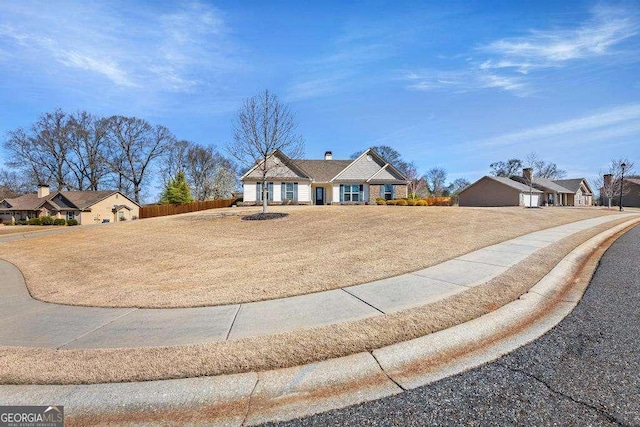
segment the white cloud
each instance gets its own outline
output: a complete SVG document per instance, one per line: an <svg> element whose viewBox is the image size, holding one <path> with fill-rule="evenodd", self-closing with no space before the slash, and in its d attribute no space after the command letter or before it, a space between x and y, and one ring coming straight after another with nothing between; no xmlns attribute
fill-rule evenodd
<svg viewBox="0 0 640 427"><path fill-rule="evenodd" d="M523 73L527 73L532 69L541 68L558 67L571 60L592 58L610 54L613 47L621 42L638 34L639 26L637 16L628 10L601 6L594 9L591 18L586 22L574 29L533 30L526 36L497 40L485 46L480 47L480 51L497 56L498 59L490 59L482 63L481 67L497 69L504 68L514 68Z"/></svg>
<svg viewBox="0 0 640 427"><path fill-rule="evenodd" d="M529 95L532 91L530 87L520 78L516 76L502 76L488 71L475 69L461 71L432 71L410 72L405 75L404 80L409 81L408 88L414 90L426 91L439 90L448 90L459 93L489 89L497 89L508 92L520 97Z"/></svg>
<svg viewBox="0 0 640 427"><path fill-rule="evenodd" d="M561 122L526 129L468 143L466 148L486 148L502 146L513 146L523 144L535 144L539 146L549 141L553 143L559 139L563 140L565 146L569 144L580 145L586 142L605 141L611 139L640 133L640 104L635 103L611 108L610 110Z"/></svg>
<svg viewBox="0 0 640 427"><path fill-rule="evenodd" d="M542 69L563 67L578 61L587 62L607 56L608 66L615 65L613 57L621 61L629 61L629 57L637 53L619 52L614 49L623 42L636 36L640 29L640 22L637 11L600 6L593 9L590 19L573 28L542 30L530 30L526 36L499 39L476 49L474 56L466 59L464 67L457 70L406 73L404 79L408 81L407 89L424 91L445 89L457 92L461 92L485 89L499 89L520 97L528 96L538 91L534 86L533 73Z"/></svg>
<svg viewBox="0 0 640 427"><path fill-rule="evenodd" d="M131 6L126 3L80 3L68 3L65 7L43 4L35 8L33 4L7 3L0 5L0 49L8 53L4 62L20 63L23 68L35 70L78 85L80 81L90 82L88 90L93 90L96 86L138 90L149 94L167 91L189 93L207 86L210 81L239 68L222 15L216 8L196 2L171 4L161 12L140 6ZM45 70L41 70L43 62L48 65Z"/></svg>

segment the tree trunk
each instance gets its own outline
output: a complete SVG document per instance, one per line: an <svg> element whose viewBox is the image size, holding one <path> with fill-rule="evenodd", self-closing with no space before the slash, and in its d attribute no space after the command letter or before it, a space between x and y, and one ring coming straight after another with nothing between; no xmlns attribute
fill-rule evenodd
<svg viewBox="0 0 640 427"><path fill-rule="evenodd" d="M265 181L263 181L262 190L263 211L263 213L267 213L268 207L268 183Z"/></svg>

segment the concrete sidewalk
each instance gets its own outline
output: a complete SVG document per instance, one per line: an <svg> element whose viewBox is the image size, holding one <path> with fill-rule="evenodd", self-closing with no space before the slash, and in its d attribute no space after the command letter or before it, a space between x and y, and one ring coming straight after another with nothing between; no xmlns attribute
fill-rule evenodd
<svg viewBox="0 0 640 427"><path fill-rule="evenodd" d="M311 294L252 303L198 308L163 309L103 308L71 306L39 302L31 298L19 270L8 262L0 261L0 326L0 346L44 347L60 349L138 347L168 346L222 341L284 332L381 315L434 302L487 282L534 253L564 238L602 224L623 218L637 217L637 214L622 214L589 219L532 233L478 250L435 266L400 276L365 284Z"/></svg>

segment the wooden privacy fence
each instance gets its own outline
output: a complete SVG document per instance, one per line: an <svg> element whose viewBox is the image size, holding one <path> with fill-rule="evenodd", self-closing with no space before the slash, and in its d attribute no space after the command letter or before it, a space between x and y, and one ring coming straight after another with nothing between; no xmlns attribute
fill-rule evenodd
<svg viewBox="0 0 640 427"><path fill-rule="evenodd" d="M210 209L225 208L230 206L236 203L236 199L224 199L222 200L212 200L172 205L147 205L140 208L139 218L141 219L187 213Z"/></svg>

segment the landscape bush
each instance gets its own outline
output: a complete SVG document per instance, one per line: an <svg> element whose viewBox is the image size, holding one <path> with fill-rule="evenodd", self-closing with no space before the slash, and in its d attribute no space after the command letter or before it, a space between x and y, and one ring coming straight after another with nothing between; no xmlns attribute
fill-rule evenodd
<svg viewBox="0 0 640 427"><path fill-rule="evenodd" d="M427 202L425 200L421 199L420 199L416 201L416 206L427 206Z"/></svg>
<svg viewBox="0 0 640 427"><path fill-rule="evenodd" d="M28 220L28 225L42 225L42 222L40 218L32 218Z"/></svg>
<svg viewBox="0 0 640 427"><path fill-rule="evenodd" d="M71 220L67 220L66 223L69 226L76 226L78 225L78 221L74 219L69 219Z"/></svg>
<svg viewBox="0 0 640 427"><path fill-rule="evenodd" d="M413 198L409 198L408 200L407 198L407 202L408 206L416 206L417 200Z"/></svg>
<svg viewBox="0 0 640 427"><path fill-rule="evenodd" d="M50 216L44 216L40 218L41 220L41 225L45 226L54 225L54 218L53 218Z"/></svg>
<svg viewBox="0 0 640 427"><path fill-rule="evenodd" d="M408 201L404 199L398 199L396 203L397 206L406 206L408 205Z"/></svg>
<svg viewBox="0 0 640 427"><path fill-rule="evenodd" d="M391 200L387 200L386 203L388 205L393 206L397 205L397 200L393 199Z"/></svg>
<svg viewBox="0 0 640 427"><path fill-rule="evenodd" d="M10 226L14 225L12 221L3 221L2 224L6 226Z"/></svg>
<svg viewBox="0 0 640 427"><path fill-rule="evenodd" d="M65 226L66 224L66 220L62 218L58 218L54 220L53 225L58 226Z"/></svg>
<svg viewBox="0 0 640 427"><path fill-rule="evenodd" d="M379 205L385 205L387 204L385 199L383 198L376 198L376 204Z"/></svg>
<svg viewBox="0 0 640 427"><path fill-rule="evenodd" d="M26 225L28 224L27 220L21 219L23 220L17 220L15 223L15 225Z"/></svg>

